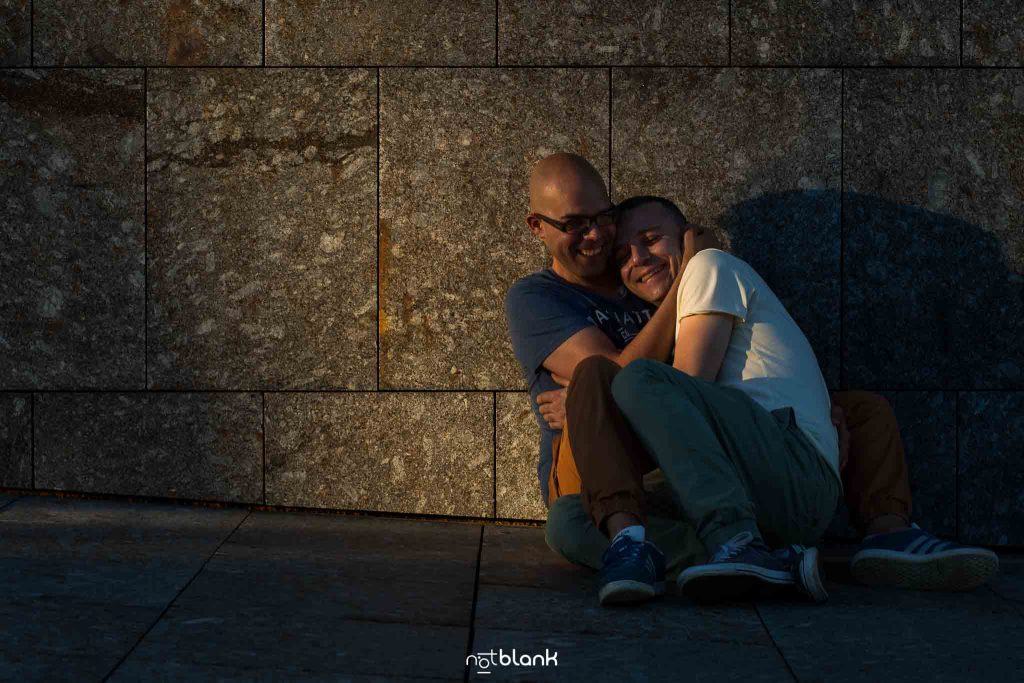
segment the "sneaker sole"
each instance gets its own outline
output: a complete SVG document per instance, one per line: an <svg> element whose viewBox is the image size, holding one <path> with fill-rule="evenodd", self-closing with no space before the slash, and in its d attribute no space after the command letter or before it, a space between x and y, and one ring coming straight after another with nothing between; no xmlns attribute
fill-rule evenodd
<svg viewBox="0 0 1024 683"><path fill-rule="evenodd" d="M828 601L828 594L821 579L821 565L820 558L817 548L807 548L802 555L799 567L801 582L798 589L816 603L822 603Z"/></svg>
<svg viewBox="0 0 1024 683"><path fill-rule="evenodd" d="M965 591L978 588L998 572L998 558L996 554L986 550L955 549L929 555L917 556L897 551L875 550L863 550L854 555L851 561L851 573L856 580L867 585L923 590Z"/></svg>
<svg viewBox="0 0 1024 683"><path fill-rule="evenodd" d="M730 566L728 571L709 565L703 565L687 569L679 575L677 583L681 591L693 601L704 602L761 597L772 597L796 586L795 582L789 574L765 569L754 565L735 564Z"/></svg>
<svg viewBox="0 0 1024 683"><path fill-rule="evenodd" d="M599 601L600 605L635 603L645 601L665 593L665 582L657 582L653 585L640 581L624 580L610 582L602 587L599 591Z"/></svg>

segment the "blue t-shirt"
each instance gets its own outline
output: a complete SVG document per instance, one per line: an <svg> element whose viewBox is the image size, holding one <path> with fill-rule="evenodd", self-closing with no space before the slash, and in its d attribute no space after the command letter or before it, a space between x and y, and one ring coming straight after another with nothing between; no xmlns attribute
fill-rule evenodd
<svg viewBox="0 0 1024 683"><path fill-rule="evenodd" d="M552 462L552 438L560 431L551 429L540 414L536 400L539 393L560 388L542 363L563 343L582 329L595 325L607 335L618 349L623 349L651 318L656 308L633 295L623 285L616 298L610 299L565 280L548 268L520 279L511 286L506 296L505 309L514 353L528 383L535 416L541 431L540 456L537 471L543 503L548 504L548 478Z"/></svg>

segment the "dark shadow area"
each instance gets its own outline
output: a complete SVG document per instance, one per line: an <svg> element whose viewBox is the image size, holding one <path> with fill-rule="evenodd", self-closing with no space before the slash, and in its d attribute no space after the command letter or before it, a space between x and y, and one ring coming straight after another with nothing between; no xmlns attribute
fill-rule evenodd
<svg viewBox="0 0 1024 683"><path fill-rule="evenodd" d="M909 390L919 391L1020 390L1024 385L1024 280L1022 273L1024 239L1005 244L991 231L950 215L867 195L826 190L768 193L731 207L718 221L718 228L728 236L731 252L751 264L771 286L811 342L830 389ZM913 489L927 509L963 505L956 497L957 467L929 467L929 453L907 453ZM848 512L842 503L825 537L849 538ZM1010 451L987 454L996 469L1009 465ZM935 428L937 424L900 424L903 432ZM992 501L1014 499L1014 492L990 490ZM976 516L991 519L984 510L977 510Z"/></svg>

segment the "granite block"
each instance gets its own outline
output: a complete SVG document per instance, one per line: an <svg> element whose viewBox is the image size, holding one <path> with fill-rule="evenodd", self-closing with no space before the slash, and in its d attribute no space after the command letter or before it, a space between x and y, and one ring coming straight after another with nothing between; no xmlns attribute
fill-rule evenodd
<svg viewBox="0 0 1024 683"><path fill-rule="evenodd" d="M1018 70L875 69L849 71L846 77L844 177L844 340L843 363L847 385L884 387L888 389L994 389L1019 387L1024 376L1024 266L1024 233L1019 220L1024 197L1024 168L1019 151L1024 144L1024 74Z"/></svg>
<svg viewBox="0 0 1024 683"><path fill-rule="evenodd" d="M718 230L726 249L751 264L773 289L811 343L828 386L839 388L839 348L840 250L838 189L840 176L840 72L830 69L746 69L688 70L618 69L613 70L612 134L614 202L639 194L662 195L676 202L690 221Z"/></svg>
<svg viewBox="0 0 1024 683"><path fill-rule="evenodd" d="M955 66L959 63L960 37L960 6L958 0L933 0L929 2L881 2L857 0L786 0L766 2L759 0L732 0L732 63L738 65L872 65Z"/></svg>
<svg viewBox="0 0 1024 683"><path fill-rule="evenodd" d="M932 681L1005 680L1024 667L1024 651L1008 645L1024 624L1011 605L985 589L962 593L941 593L873 588L852 584L840 586L829 583L829 604L822 606L799 602L783 603L758 603L758 609L772 638L798 680L860 681L867 680L927 680Z"/></svg>
<svg viewBox="0 0 1024 683"><path fill-rule="evenodd" d="M895 413L906 458L912 497L911 518L921 527L936 535L946 539L956 539L956 483L957 461L956 394L952 392L904 392L883 392Z"/></svg>
<svg viewBox="0 0 1024 683"><path fill-rule="evenodd" d="M500 65L616 65L637 64L660 65L723 65L728 61L729 0L694 3L683 3L664 0L637 0L627 3L610 3L597 0L576 0L570 3L556 0L498 0L498 60Z"/></svg>
<svg viewBox="0 0 1024 683"><path fill-rule="evenodd" d="M31 394L3 393L0 396L0 486L14 488L32 488L32 453Z"/></svg>
<svg viewBox="0 0 1024 683"><path fill-rule="evenodd" d="M380 382L385 388L522 389L525 385L511 349L503 308L506 291L516 279L551 263L541 242L531 235L524 219L528 210L528 177L532 163L558 150L581 153L607 176L608 132L608 71L593 69L390 69L382 72L381 94L380 297Z"/></svg>
<svg viewBox="0 0 1024 683"><path fill-rule="evenodd" d="M384 3L372 0L266 0L267 63L286 65L310 64L371 65L493 65L495 61L495 3L490 0L405 0L395 3Z"/></svg>
<svg viewBox="0 0 1024 683"><path fill-rule="evenodd" d="M1017 0L963 0L963 65L1008 66L1012 67L1024 65L1024 6Z"/></svg>
<svg viewBox="0 0 1024 683"><path fill-rule="evenodd" d="M143 71L92 69L88 70L10 70L0 73L0 188L3 198L0 210L0 332L0 387L41 389L140 388L144 386L144 124Z"/></svg>
<svg viewBox="0 0 1024 683"><path fill-rule="evenodd" d="M376 388L375 198L376 194L376 79L372 71L342 69L165 69L152 71L149 84L149 388Z"/></svg>
<svg viewBox="0 0 1024 683"><path fill-rule="evenodd" d="M495 395L497 400L496 453L496 474L497 518L545 520L548 515L540 492L537 469L539 454L540 431L532 409L531 397L526 393L499 393Z"/></svg>
<svg viewBox="0 0 1024 683"><path fill-rule="evenodd" d="M488 517L493 512L493 399L490 393L407 392L393 393L271 393L266 395L266 446L267 504Z"/></svg>
<svg viewBox="0 0 1024 683"><path fill-rule="evenodd" d="M1024 392L964 392L959 395L958 436L959 459L957 508L959 521L959 537L962 542L997 545L1024 545L1024 462L1021 445L1024 440Z"/></svg>
<svg viewBox="0 0 1024 683"><path fill-rule="evenodd" d="M94 0L84 4L77 0L34 0L35 62L36 66L153 65L184 66L215 65L259 65L261 61L261 36L262 10L258 0L136 0L127 3L122 0Z"/></svg>
<svg viewBox="0 0 1024 683"><path fill-rule="evenodd" d="M31 66L31 61L31 32L30 0L0 0L0 66L6 67L13 66Z"/></svg>
<svg viewBox="0 0 1024 683"><path fill-rule="evenodd" d="M36 470L36 488L256 503L262 500L262 404L260 394L135 392L131 393L50 393L37 395L35 408Z"/></svg>
<svg viewBox="0 0 1024 683"><path fill-rule="evenodd" d="M399 677L440 677L450 681L461 678L469 627L353 620L340 618L334 612L336 598L347 593L344 585L336 585L333 593L310 597L294 596L286 603L275 598L276 588L271 584L262 593L249 594L243 601L235 591L223 596L186 590L123 663L126 672L151 670L154 664L190 665L194 667L221 667L232 671L276 670L302 667L305 672L319 674L319 680L351 680L349 676L379 675L389 680ZM129 675L120 680L134 680Z"/></svg>
<svg viewBox="0 0 1024 683"><path fill-rule="evenodd" d="M612 633L546 633L541 631L498 628L477 628L470 651L489 663L483 666L479 659L470 661L470 681L494 680L493 673L499 673L502 680L547 681L575 680L660 681L683 678L696 681L773 681L792 680L785 661L771 644L759 645L729 641L689 641L676 638L644 638L627 631ZM509 656L515 648L518 657L541 655L532 666L497 666L499 649ZM542 664L545 655L554 656L558 663ZM536 609L551 609L551 604L541 604ZM495 665L489 665L491 650L494 654Z"/></svg>

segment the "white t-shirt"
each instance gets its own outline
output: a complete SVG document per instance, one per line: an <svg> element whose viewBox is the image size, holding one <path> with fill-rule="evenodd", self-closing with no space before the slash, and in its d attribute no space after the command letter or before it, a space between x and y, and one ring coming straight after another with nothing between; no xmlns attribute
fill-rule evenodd
<svg viewBox="0 0 1024 683"><path fill-rule="evenodd" d="M706 249L697 253L689 262L678 289L675 334L678 339L680 319L695 314L719 312L735 316L733 329L716 383L742 390L768 411L787 406L793 408L798 426L816 447L834 473L842 491L839 463L838 435L830 417L830 396L815 355L804 334L766 283L748 263L722 250Z"/></svg>

